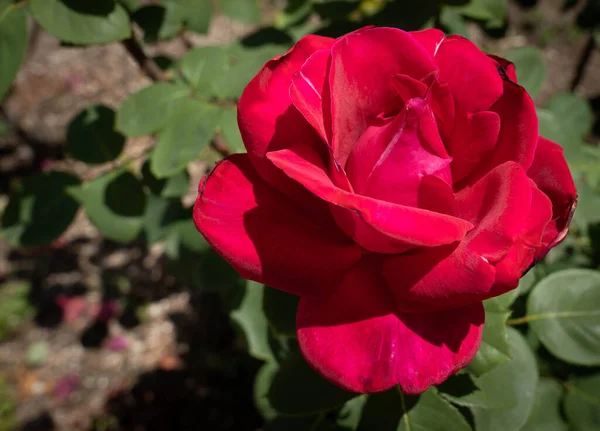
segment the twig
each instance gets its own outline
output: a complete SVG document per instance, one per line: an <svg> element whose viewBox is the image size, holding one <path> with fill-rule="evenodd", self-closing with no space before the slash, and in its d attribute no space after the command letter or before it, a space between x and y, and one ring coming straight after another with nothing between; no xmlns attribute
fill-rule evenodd
<svg viewBox="0 0 600 431"><path fill-rule="evenodd" d="M132 36L122 42L123 45L141 69L149 79L155 82L168 82L169 78L165 72L163 72L154 60L146 55L141 45L132 30ZM211 146L223 157L229 156L232 152L227 144L220 135L216 134L211 141Z"/></svg>
<svg viewBox="0 0 600 431"><path fill-rule="evenodd" d="M146 55L141 45L134 34L132 32L132 37L121 42L141 69L147 76L151 80L156 82L167 81L169 80L167 76L153 59Z"/></svg>
<svg viewBox="0 0 600 431"><path fill-rule="evenodd" d="M576 66L575 72L570 88L573 92L583 79L587 65L588 65L595 46L595 41L593 36L594 35L590 33L584 49L582 53Z"/></svg>

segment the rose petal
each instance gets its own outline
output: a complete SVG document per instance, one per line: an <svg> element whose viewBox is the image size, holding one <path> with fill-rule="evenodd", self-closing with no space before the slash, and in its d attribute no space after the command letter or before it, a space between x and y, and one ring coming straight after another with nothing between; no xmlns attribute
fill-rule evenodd
<svg viewBox="0 0 600 431"><path fill-rule="evenodd" d="M393 298L387 290L384 280L368 265L360 265L348 273L335 293L326 298L302 298L297 313L297 332L299 345L307 362L332 382L350 391L366 393L384 391L398 384L406 394L418 394L443 381L470 362L479 347L484 319L482 304L437 313L415 314L404 314L396 312Z"/></svg>
<svg viewBox="0 0 600 431"><path fill-rule="evenodd" d="M360 258L362 252L336 227L327 211L317 217L312 217L302 208L261 179L253 168L247 155L233 155L221 162L201 183L201 189L194 208L194 220L197 228L214 248L221 255L245 278L257 281L294 294L320 294L338 284L344 272Z"/></svg>
<svg viewBox="0 0 600 431"><path fill-rule="evenodd" d="M504 92L501 98L489 109L499 114L501 120L500 131L496 145L488 160L483 161L469 178L467 182L471 183L495 167L507 161L513 161L519 164L526 170L531 166L536 148L538 137L538 120L534 102L524 89L510 81L504 80Z"/></svg>
<svg viewBox="0 0 600 431"><path fill-rule="evenodd" d="M460 36L455 35L443 39L436 52L435 59L440 69L439 76L440 80L447 82L456 103L461 109L469 113L473 113L482 110L486 110L499 99L503 92L503 81L498 72L493 61L487 56L472 42Z"/></svg>
<svg viewBox="0 0 600 431"><path fill-rule="evenodd" d="M458 214L475 225L474 229L468 233L460 244L436 248L415 253L388 258L383 265L383 275L394 293L402 310L409 312L420 312L445 309L476 303L495 295L492 289L495 278L494 264L502 259L509 251L524 229L531 204L531 188L529 180L520 166L512 162L508 162L494 169L472 187L465 189L456 195Z"/></svg>
<svg viewBox="0 0 600 431"><path fill-rule="evenodd" d="M408 33L394 28L373 28L349 34L339 39L332 48L332 59L330 75L332 126L332 144L336 159L344 166L353 146L364 131L376 117L382 114L390 116L398 112L402 105L400 98L395 92L390 91L392 76L400 74L408 75L418 80L437 69L428 51Z"/></svg>
<svg viewBox="0 0 600 431"><path fill-rule="evenodd" d="M373 198L417 208L421 193L428 193L421 183L423 176L437 176L451 184L452 182L449 166L451 159L438 156L436 152L445 150L439 136L433 115L423 99L414 98L407 101L403 110L393 121L381 128L377 134L370 133L358 142L348 161L347 172L356 192ZM364 163L375 159L367 153L378 152L379 156L373 165L369 166ZM434 193L437 188L433 188L430 193Z"/></svg>
<svg viewBox="0 0 600 431"><path fill-rule="evenodd" d="M426 30L416 31L410 32L411 36L414 38L433 56L435 55L438 48L442 42L444 38L444 34L441 30L437 29L424 29Z"/></svg>
<svg viewBox="0 0 600 431"><path fill-rule="evenodd" d="M452 174L455 182L458 182L470 175L473 170L481 161L485 156L489 157L497 142L500 130L501 122L500 117L496 112L488 111L481 111L474 114L461 115L455 128L455 132L449 141L449 151L453 157L452 170Z"/></svg>
<svg viewBox="0 0 600 431"><path fill-rule="evenodd" d="M489 57L494 60L496 64L503 69L498 73L505 73L506 77L515 83L518 83L515 65L511 62L501 57L493 55L488 54Z"/></svg>
<svg viewBox="0 0 600 431"><path fill-rule="evenodd" d="M326 169L316 152L308 146L300 146L267 154L269 159L287 175L302 184L312 193L333 205L345 209L347 213L358 217L365 223L396 242L399 249L405 250L407 246L433 246L447 244L462 239L467 232L472 228L472 224L462 219L417 208L408 207L374 199L368 197L350 193L336 186L328 176ZM347 232L347 226L340 226L351 236L357 232ZM361 238L353 237L360 244Z"/></svg>
<svg viewBox="0 0 600 431"><path fill-rule="evenodd" d="M331 59L331 54L330 50L321 50L312 54L306 61L299 71L293 74L290 89L290 97L295 107L303 114L305 118L315 129L324 142L330 143L331 129L331 122L329 86L328 78Z"/></svg>
<svg viewBox="0 0 600 431"><path fill-rule="evenodd" d="M316 51L330 48L334 42L334 39L312 35L308 35L297 42L292 49L283 56L269 61L247 86L238 102L238 123L243 140L253 165L261 177L296 200L306 203L310 198L303 190L287 178L264 157L266 152L287 147L298 142L311 143L316 146L322 145L318 134L293 105L289 95L289 89L292 82L292 75L300 69L308 57Z"/></svg>
<svg viewBox="0 0 600 431"><path fill-rule="evenodd" d="M564 157L564 152L561 146L545 138L540 136L538 141L534 159L527 173L529 177L533 179L540 190L546 194L552 202L553 208L553 219L560 220L556 229L561 230L566 224L571 207L577 196L575 187L571 173Z"/></svg>

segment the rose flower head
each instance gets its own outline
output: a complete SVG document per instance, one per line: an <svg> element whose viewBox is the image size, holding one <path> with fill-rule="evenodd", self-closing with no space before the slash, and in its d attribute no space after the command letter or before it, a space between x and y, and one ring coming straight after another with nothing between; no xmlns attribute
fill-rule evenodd
<svg viewBox="0 0 600 431"><path fill-rule="evenodd" d="M391 28L366 28L335 39L310 35L297 42L285 55L270 60L247 86L238 104L238 124L248 153L232 155L219 163L201 182L194 210L195 224L210 244L244 277L301 297L296 318L298 343L307 362L330 381L347 390L365 393L383 391L397 385L407 394L418 394L443 381L471 362L480 344L485 317L482 301L516 288L520 277L565 236L576 199L576 190L561 147L538 134L538 121L533 100L517 82L514 65L504 59L484 54L469 40L433 29L411 33Z"/></svg>

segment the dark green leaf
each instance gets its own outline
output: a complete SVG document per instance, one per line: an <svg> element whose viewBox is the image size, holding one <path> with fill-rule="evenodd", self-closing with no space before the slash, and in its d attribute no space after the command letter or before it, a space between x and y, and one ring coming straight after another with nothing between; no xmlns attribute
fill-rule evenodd
<svg viewBox="0 0 600 431"><path fill-rule="evenodd" d="M541 50L532 46L525 46L523 47L515 48L507 52L504 57L515 64L519 84L525 88L533 98L535 97L543 87L546 76L546 65L544 56Z"/></svg>
<svg viewBox="0 0 600 431"><path fill-rule="evenodd" d="M394 431L398 429L403 413L403 404L402 395L396 387L385 392L368 395L367 399L362 408L360 420L356 429L359 431L369 431L373 430L384 431ZM411 397L412 403L414 406L414 397Z"/></svg>
<svg viewBox="0 0 600 431"><path fill-rule="evenodd" d="M580 137L586 136L590 132L594 119L592 110L587 100L583 97L574 93L557 93L549 101L546 108L553 113L559 122L561 127Z"/></svg>
<svg viewBox="0 0 600 431"><path fill-rule="evenodd" d="M535 357L522 335L512 328L508 328L508 337L511 350L512 359L498 366L475 380L475 384L481 389L481 393L473 396L485 401L486 406L472 408L476 426L478 430L495 431L518 430L524 425L528 418L532 409L535 391L538 379L538 372ZM486 400L480 395L485 395Z"/></svg>
<svg viewBox="0 0 600 431"><path fill-rule="evenodd" d="M176 9L170 8L166 5L150 5L138 8L132 18L140 27L144 33L144 41L147 43L154 43L160 40L168 39L177 35L183 29L183 22L179 14Z"/></svg>
<svg viewBox="0 0 600 431"><path fill-rule="evenodd" d="M505 0L471 0L464 5L458 8L459 11L466 16L478 20L486 21L486 25L491 28L497 28L503 25L505 17Z"/></svg>
<svg viewBox="0 0 600 431"><path fill-rule="evenodd" d="M368 398L368 395L364 394L347 401L340 410L336 421L338 425L347 430L356 430L361 419L364 407Z"/></svg>
<svg viewBox="0 0 600 431"><path fill-rule="evenodd" d="M416 430L439 431L471 431L471 427L459 411L440 396L436 389L432 388L419 397L418 401L414 407L404 413L397 431L411 431Z"/></svg>
<svg viewBox="0 0 600 431"><path fill-rule="evenodd" d="M600 275L597 271L585 269L569 269L554 273L543 279L536 285L528 299L527 310L527 315L531 328L538 336L543 344L552 354L565 361L581 365L600 365Z"/></svg>
<svg viewBox="0 0 600 431"><path fill-rule="evenodd" d="M296 313L300 297L269 287L265 289L263 299L263 308L265 316L273 329L277 334L295 336L296 332Z"/></svg>
<svg viewBox="0 0 600 431"><path fill-rule="evenodd" d="M31 247L49 244L56 239L66 230L73 220L79 207L78 202L69 195L69 190L79 185L79 178L64 172L53 171L40 173L27 179L21 192L11 196L2 218L2 236L10 243L15 246Z"/></svg>
<svg viewBox="0 0 600 431"><path fill-rule="evenodd" d="M191 210L184 209L179 199L164 199L151 193L148 197L144 220L144 228L148 242L152 243L164 240L170 235L178 232L174 232L181 223L191 221Z"/></svg>
<svg viewBox="0 0 600 431"><path fill-rule="evenodd" d="M231 312L230 316L244 331L250 355L259 359L266 360L272 359L273 357L268 341L268 323L266 318L262 311L262 304L265 287L261 284L252 281L248 281L246 287L246 293L239 308Z"/></svg>
<svg viewBox="0 0 600 431"><path fill-rule="evenodd" d="M199 33L206 33L208 30L212 15L212 0L165 0L164 4L173 20L178 19L190 30Z"/></svg>
<svg viewBox="0 0 600 431"><path fill-rule="evenodd" d="M477 376L480 376L506 361L510 360L510 350L507 337L505 324L506 320L510 314L504 306L502 297L487 300L483 303L486 305L486 315L481 345L476 355L467 368L471 372Z"/></svg>
<svg viewBox="0 0 600 431"><path fill-rule="evenodd" d="M27 19L24 9L21 4L5 3L0 5L0 99L1 101L10 87L25 57L28 42Z"/></svg>
<svg viewBox="0 0 600 431"><path fill-rule="evenodd" d="M196 90L203 94L211 96L215 94L213 86L216 79L222 76L229 67L229 54L226 46L206 46L193 49L187 52L180 62L181 73L188 83Z"/></svg>
<svg viewBox="0 0 600 431"><path fill-rule="evenodd" d="M147 160L142 167L141 171L143 184L150 189L152 194L166 198L178 198L183 196L188 192L190 180L188 172L185 169L170 177L161 179L156 178L152 173L150 169L150 164Z"/></svg>
<svg viewBox="0 0 600 431"><path fill-rule="evenodd" d="M129 17L125 8L118 3L111 2L112 7L106 15L100 13L98 2L84 2L72 0L30 0L29 4L33 17L45 30L64 41L79 44L104 44L128 38L131 33Z"/></svg>
<svg viewBox="0 0 600 431"><path fill-rule="evenodd" d="M89 164L99 164L108 162L117 158L123 149L126 138L121 134L114 130L115 118L115 111L105 106L97 105L88 107L77 115L71 122L67 130L66 143L67 149L71 157L82 161Z"/></svg>
<svg viewBox="0 0 600 431"><path fill-rule="evenodd" d="M147 135L153 133L158 132L166 126L169 116L175 106L190 97L190 89L186 86L182 84L160 83L156 83L137 92L129 96L122 104L117 114L117 128L125 135L131 137Z"/></svg>
<svg viewBox="0 0 600 431"><path fill-rule="evenodd" d="M223 14L235 20L250 24L257 24L260 20L260 12L261 12L256 0L219 0L220 9Z"/></svg>
<svg viewBox="0 0 600 431"><path fill-rule="evenodd" d="M222 108L221 113L219 128L221 135L233 152L239 153L247 151L243 143L237 121L237 113L236 109Z"/></svg>
<svg viewBox="0 0 600 431"><path fill-rule="evenodd" d="M309 366L299 353L282 362L279 369L273 378L268 394L268 399L272 407L281 414L297 416L314 414L330 410L343 404L350 399L358 395L341 389L326 380Z"/></svg>
<svg viewBox="0 0 600 431"><path fill-rule="evenodd" d="M216 131L220 117L220 110L216 106L190 99L181 101L173 107L165 129L161 134L156 146L150 157L151 169L156 177L163 178L171 176L179 172L198 156L202 149L210 143Z"/></svg>
<svg viewBox="0 0 600 431"><path fill-rule="evenodd" d="M540 378L536 389L534 403L529 418L521 431L567 431L567 425L563 420L559 411L559 405L563 390L560 384L553 380L548 378Z"/></svg>
<svg viewBox="0 0 600 431"><path fill-rule="evenodd" d="M130 172L122 170L115 170L93 180L72 193L82 203L89 218L92 222L106 238L120 242L130 242L136 238L144 225L144 215L146 204L146 198L141 181Z"/></svg>
<svg viewBox="0 0 600 431"><path fill-rule="evenodd" d="M446 29L449 34L457 34L467 38L469 37L469 33L466 21L464 17L459 13L457 9L452 7L447 6L442 8L439 19L442 26Z"/></svg>
<svg viewBox="0 0 600 431"><path fill-rule="evenodd" d="M568 392L565 399L564 407L569 423L574 431L597 431L600 427L600 374L596 374L592 376L575 379L568 384L567 388Z"/></svg>

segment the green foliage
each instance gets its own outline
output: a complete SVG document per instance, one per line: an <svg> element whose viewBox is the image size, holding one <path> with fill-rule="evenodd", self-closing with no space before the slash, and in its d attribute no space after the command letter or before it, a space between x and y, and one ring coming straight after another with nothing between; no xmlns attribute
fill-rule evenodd
<svg viewBox="0 0 600 431"><path fill-rule="evenodd" d="M568 383L567 390L568 392L564 401L564 410L569 423L574 431L596 431L600 426L600 374L596 374L591 376L574 379Z"/></svg>
<svg viewBox="0 0 600 431"><path fill-rule="evenodd" d="M567 431L567 425L562 418L559 411L561 398L563 394L563 389L559 383L549 378L540 378L537 384L534 401L528 420L520 431Z"/></svg>
<svg viewBox="0 0 600 431"><path fill-rule="evenodd" d="M541 50L532 46L525 46L523 47L515 48L504 54L504 57L515 64L519 84L525 88L532 97L536 96L542 88L546 77L546 65L544 56Z"/></svg>
<svg viewBox="0 0 600 431"><path fill-rule="evenodd" d="M17 426L15 414L16 407L14 402L11 397L8 387L3 377L0 377L0 430L5 431L9 431L16 430Z"/></svg>
<svg viewBox="0 0 600 431"><path fill-rule="evenodd" d="M8 337L22 325L33 313L33 309L29 302L28 296L30 291L30 285L26 282L4 282L0 287L0 343Z"/></svg>
<svg viewBox="0 0 600 431"><path fill-rule="evenodd" d="M114 241L123 242L129 242L137 237L144 225L144 214L146 206L146 198L141 181L130 171L121 169L112 171L91 181L72 191L72 193L83 206L87 215L103 236Z"/></svg>
<svg viewBox="0 0 600 431"><path fill-rule="evenodd" d="M2 237L14 246L31 247L49 244L57 239L68 227L74 218L79 207L78 203L69 193L80 184L79 178L67 173L58 171L40 173L26 179L18 192L11 196L7 206L2 216L2 227L0 231Z"/></svg>
<svg viewBox="0 0 600 431"><path fill-rule="evenodd" d="M125 136L114 130L115 116L115 112L111 109L105 106L89 106L73 119L68 128L66 140L67 151L69 152L71 157L89 164L102 164L113 160L117 158L123 149L126 140Z"/></svg>
<svg viewBox="0 0 600 431"><path fill-rule="evenodd" d="M131 36L129 17L125 8L119 3L114 0L97 0L93 2L84 2L73 0L29 0L29 6L34 19L47 31L63 41L78 44L104 44L125 39Z"/></svg>
<svg viewBox="0 0 600 431"><path fill-rule="evenodd" d="M27 18L21 5L4 2L0 4L0 101L4 97L17 73L25 57L28 39L27 22Z"/></svg>
<svg viewBox="0 0 600 431"><path fill-rule="evenodd" d="M528 300L527 307L527 317L533 330L547 349L555 356L565 361L582 365L600 365L600 351L598 347L600 343L600 272L584 269L570 269L554 273L539 282L533 290Z"/></svg>

